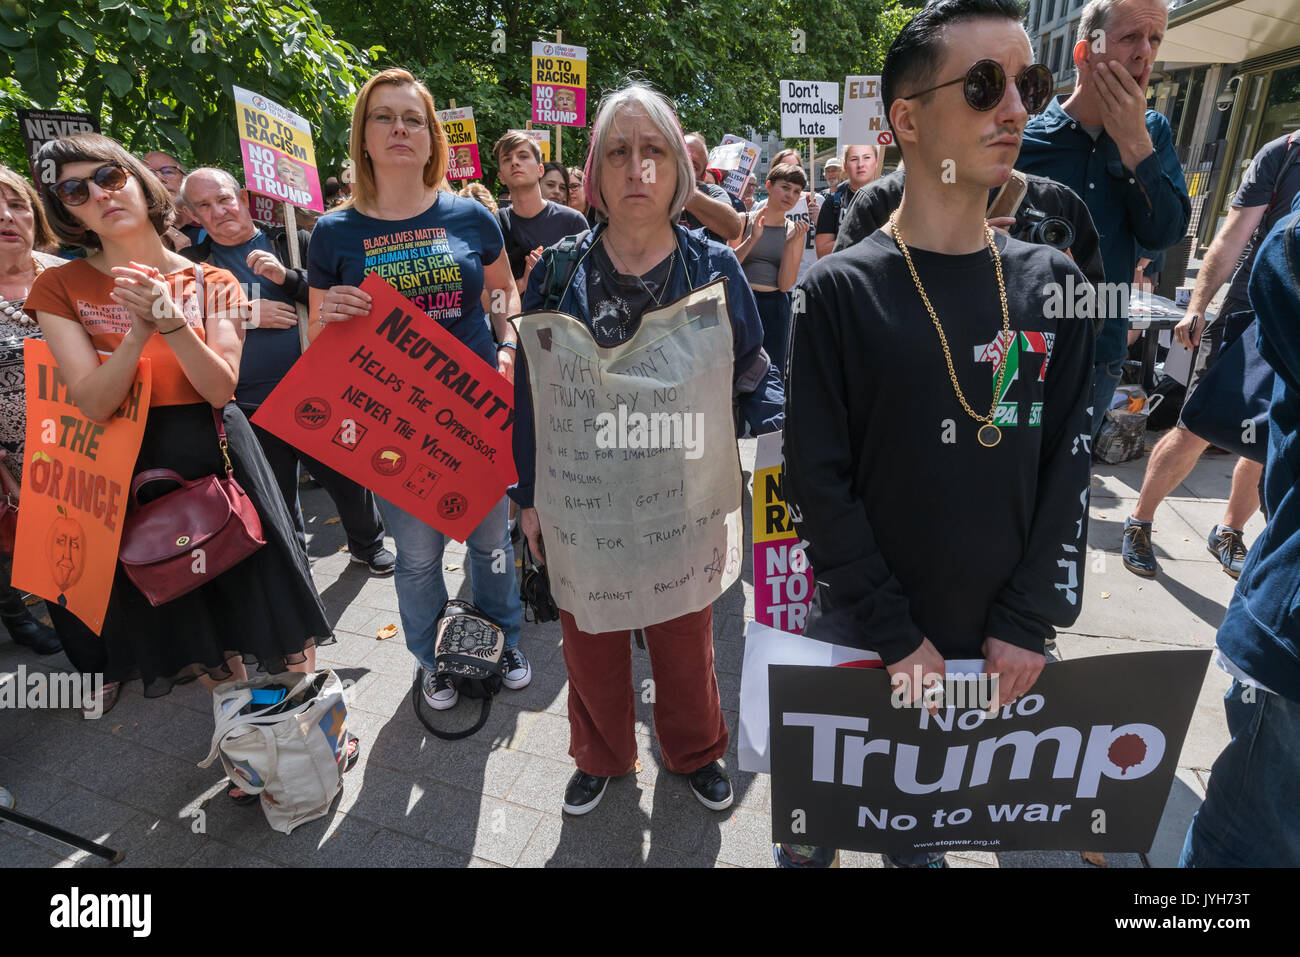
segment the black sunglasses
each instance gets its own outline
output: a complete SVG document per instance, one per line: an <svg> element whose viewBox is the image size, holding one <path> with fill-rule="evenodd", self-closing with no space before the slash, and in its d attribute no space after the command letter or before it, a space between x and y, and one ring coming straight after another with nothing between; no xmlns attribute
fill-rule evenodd
<svg viewBox="0 0 1300 957"><path fill-rule="evenodd" d="M65 206L74 207L86 203L90 197L89 183L92 182L101 189L112 193L123 188L126 184L129 173L126 169L115 163L106 163L94 171L89 177L71 178L58 182L54 187L55 194Z"/></svg>
<svg viewBox="0 0 1300 957"><path fill-rule="evenodd" d="M995 108L1002 101L1006 87L1006 75L1001 65L994 60L984 59L975 63L963 76L901 98L905 100L915 98L953 84L964 83L963 91L966 101L973 109L983 112ZM1044 64L1033 64L1022 71L1015 78L1014 82L1027 112L1033 115L1042 112L1050 100L1053 84L1051 71Z"/></svg>

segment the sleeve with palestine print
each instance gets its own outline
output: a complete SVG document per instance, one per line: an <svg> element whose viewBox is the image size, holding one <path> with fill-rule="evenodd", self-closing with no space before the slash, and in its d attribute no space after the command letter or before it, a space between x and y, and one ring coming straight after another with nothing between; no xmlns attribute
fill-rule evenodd
<svg viewBox="0 0 1300 957"><path fill-rule="evenodd" d="M928 637L945 658L979 657L988 636L1040 653L1054 629L1074 622L1081 604L1090 466L1089 405L1093 361L1091 319L1063 318L1049 303L1050 288L1078 288L1085 282L1075 265L1055 250L998 237L1009 302L1010 345L998 350L1002 325L996 277L986 251L958 258L913 251L928 294L944 326L958 379L973 408L987 413L1000 362L1008 366L998 414L1002 439L993 449L976 442L977 424L958 405L936 332L893 240L879 231L847 250L817 262L798 288L804 309L795 317L784 434L785 491L819 586L823 617L812 636L878 652L888 665L905 658Z"/></svg>

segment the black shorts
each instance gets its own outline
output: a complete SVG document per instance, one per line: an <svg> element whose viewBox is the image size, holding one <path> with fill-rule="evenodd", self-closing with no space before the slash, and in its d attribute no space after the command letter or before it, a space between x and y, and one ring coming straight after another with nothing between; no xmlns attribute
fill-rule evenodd
<svg viewBox="0 0 1300 957"><path fill-rule="evenodd" d="M1210 368L1214 365L1222 351L1238 339L1254 321L1256 313L1238 299L1223 303L1225 307L1202 332L1195 355L1184 398L1184 405ZM1181 428L1186 428L1180 417L1177 425Z"/></svg>

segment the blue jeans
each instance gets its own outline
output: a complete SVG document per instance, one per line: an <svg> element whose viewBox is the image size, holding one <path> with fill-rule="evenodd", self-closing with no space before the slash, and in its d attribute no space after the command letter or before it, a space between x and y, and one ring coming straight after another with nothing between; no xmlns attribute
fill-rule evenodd
<svg viewBox="0 0 1300 957"><path fill-rule="evenodd" d="M407 647L425 669L434 671L437 619L448 598L442 564L446 536L390 502L377 497L387 530L393 536L396 547L395 583L401 620ZM504 496L466 539L472 603L504 629L506 650L516 647L519 641L522 612L515 575L514 554L507 526L508 500Z"/></svg>
<svg viewBox="0 0 1300 957"><path fill-rule="evenodd" d="M764 335L763 346L783 383L786 379L788 350L791 330L791 296L789 292L771 291L755 291L753 294L757 304Z"/></svg>
<svg viewBox="0 0 1300 957"><path fill-rule="evenodd" d="M1213 765L1206 798L1191 822L1182 851L1179 867L1300 867L1300 817L1295 808L1300 789L1300 702L1254 688L1254 702L1242 698L1248 687L1236 680L1224 698L1230 741Z"/></svg>
<svg viewBox="0 0 1300 957"><path fill-rule="evenodd" d="M1092 395L1094 419L1093 424L1093 438L1096 439L1111 401L1122 376L1123 368L1123 357L1113 360L1099 360L1095 363Z"/></svg>

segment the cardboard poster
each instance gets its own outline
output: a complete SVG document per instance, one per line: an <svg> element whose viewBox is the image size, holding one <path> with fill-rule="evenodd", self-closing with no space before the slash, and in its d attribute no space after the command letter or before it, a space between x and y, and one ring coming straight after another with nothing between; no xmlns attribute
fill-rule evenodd
<svg viewBox="0 0 1300 957"><path fill-rule="evenodd" d="M511 431L514 418L512 386L492 367L377 274L369 274L360 287L374 298L371 315L329 324L253 415L253 422L462 543L514 482Z"/></svg>
<svg viewBox="0 0 1300 957"><path fill-rule="evenodd" d="M16 113L31 171L32 181L39 190L46 186L54 184L54 169L43 171L36 169L35 159L40 148L49 141L82 132L100 132L98 119L90 114L54 110L18 109Z"/></svg>
<svg viewBox="0 0 1300 957"><path fill-rule="evenodd" d="M779 80L780 97L781 135L782 139L806 139L810 137L835 137L839 135L840 101L839 84L834 82Z"/></svg>
<svg viewBox="0 0 1300 957"><path fill-rule="evenodd" d="M540 150L543 163L551 161L550 131L543 129L523 129L521 130L511 130L507 132L516 132L525 134L536 141Z"/></svg>
<svg viewBox="0 0 1300 957"><path fill-rule="evenodd" d="M644 627L694 612L711 604L739 577L743 544L742 489L731 414L733 346L724 280L715 281L672 303L645 312L635 333L623 345L599 348L585 324L559 312L529 312L519 318L519 342L527 356L534 415L536 462L534 501L540 523L552 593L558 607L571 613L582 631L593 634Z"/></svg>
<svg viewBox="0 0 1300 957"><path fill-rule="evenodd" d="M994 712L979 706L981 682L953 683L945 692L946 705L933 717L923 708L894 704L887 675L881 670L770 665L773 840L896 854L947 850L1148 852L1160 821L1211 652L1197 649L1096 656L1047 664L1030 692Z"/></svg>
<svg viewBox="0 0 1300 957"><path fill-rule="evenodd" d="M532 122L551 125L586 126L586 71L587 49L582 47L535 41L532 45L531 74Z"/></svg>
<svg viewBox="0 0 1300 957"><path fill-rule="evenodd" d="M443 126L447 136L449 147L447 178L453 180L478 179L482 174L475 122L472 108L464 107L437 112L437 119Z"/></svg>
<svg viewBox="0 0 1300 957"><path fill-rule="evenodd" d="M740 199L746 179L753 173L761 151L757 144L731 134L726 134L719 145L710 152L708 159L708 167L727 171L721 186L732 198Z"/></svg>
<svg viewBox="0 0 1300 957"><path fill-rule="evenodd" d="M32 337L24 342L27 422L12 584L70 610L97 634L101 632L117 566L117 558L135 465L147 421L151 388L151 362L142 360L124 403L108 423L97 423L84 416L72 401L47 343Z"/></svg>
<svg viewBox="0 0 1300 957"><path fill-rule="evenodd" d="M323 191L316 165L310 127L306 119L259 94L234 86L237 128L247 187L251 190L318 212L324 213Z"/></svg>
<svg viewBox="0 0 1300 957"><path fill-rule="evenodd" d="M277 201L272 197L250 191L248 193L250 213L253 220L261 225L268 226L277 226L282 224L277 218Z"/></svg>
<svg viewBox="0 0 1300 957"><path fill-rule="evenodd" d="M812 602L815 580L804 550L808 544L796 534L782 491L783 472L782 433L777 432L758 436L753 478L753 564L755 621L787 633L801 634Z"/></svg>
<svg viewBox="0 0 1300 957"><path fill-rule="evenodd" d="M845 145L889 145L894 141L884 109L879 76L848 76L845 80L844 91L843 116L840 132L840 141ZM842 147L837 147L837 154L842 153Z"/></svg>

